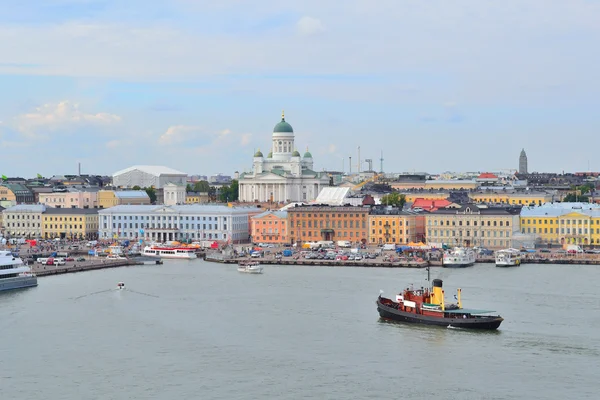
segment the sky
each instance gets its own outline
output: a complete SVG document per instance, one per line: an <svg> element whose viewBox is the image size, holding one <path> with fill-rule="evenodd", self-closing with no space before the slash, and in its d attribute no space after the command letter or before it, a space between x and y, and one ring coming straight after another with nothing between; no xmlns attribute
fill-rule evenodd
<svg viewBox="0 0 600 400"><path fill-rule="evenodd" d="M517 168L521 148L527 151L530 172L600 171L599 143L600 75L600 0L454 0L348 0L344 1L200 0L2 0L0 28L0 174L23 177L74 174L80 162L82 173L109 174L133 165L163 165L192 174L229 174L251 170L254 150L269 151L272 130L285 109L286 120L294 127L297 150L311 149L317 170L348 170L349 156L356 172L359 145L362 159L372 159L374 168L379 170L381 153L385 172L503 171Z"/></svg>

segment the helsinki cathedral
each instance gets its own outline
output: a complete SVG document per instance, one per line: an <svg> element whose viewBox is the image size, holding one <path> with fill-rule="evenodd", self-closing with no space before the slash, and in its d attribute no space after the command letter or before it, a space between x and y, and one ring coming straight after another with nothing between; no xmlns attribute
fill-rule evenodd
<svg viewBox="0 0 600 400"><path fill-rule="evenodd" d="M314 172L313 167L313 159L308 147L302 157L294 145L294 132L292 126L285 119L283 111L281 121L275 125L272 135L272 142L270 151L265 159L260 149L254 154L252 172L241 174L239 178L239 200L247 202L307 202L315 199L322 188L329 185L329 179L326 173Z"/></svg>

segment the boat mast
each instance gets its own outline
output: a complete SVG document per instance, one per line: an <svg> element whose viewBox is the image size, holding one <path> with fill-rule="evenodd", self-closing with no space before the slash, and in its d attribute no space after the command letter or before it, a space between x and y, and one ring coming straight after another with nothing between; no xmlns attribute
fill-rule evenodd
<svg viewBox="0 0 600 400"><path fill-rule="evenodd" d="M430 268L429 264L426 268L427 272L427 281L430 282Z"/></svg>

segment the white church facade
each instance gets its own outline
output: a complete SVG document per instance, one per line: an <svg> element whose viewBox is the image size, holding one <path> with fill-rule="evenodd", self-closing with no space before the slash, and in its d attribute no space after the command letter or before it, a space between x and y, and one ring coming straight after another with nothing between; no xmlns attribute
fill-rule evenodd
<svg viewBox="0 0 600 400"><path fill-rule="evenodd" d="M305 202L315 200L322 187L329 186L329 179L327 175L313 170L313 158L308 148L302 157L295 147L293 130L290 124L285 121L283 112L282 119L273 129L271 150L265 159L260 149L254 154L252 173L241 173L239 181L239 200L246 202Z"/></svg>

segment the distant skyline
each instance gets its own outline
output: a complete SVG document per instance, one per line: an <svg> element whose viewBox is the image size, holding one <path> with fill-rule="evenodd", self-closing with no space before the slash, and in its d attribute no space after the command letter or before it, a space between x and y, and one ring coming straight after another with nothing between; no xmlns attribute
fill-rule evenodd
<svg viewBox="0 0 600 400"><path fill-rule="evenodd" d="M211 175L251 169L254 150L269 151L272 130L284 108L287 121L294 127L297 149L302 152L308 146L315 159L315 169L347 170L350 155L356 171L357 146L361 146L361 159L372 158L377 171L382 149L385 172L497 171L518 168L521 148L526 148L529 172L600 171L600 160L597 156L600 100L600 53L594 50L600 40L600 1L512 0L501 2L459 1L351 0L345 3L308 0L300 2L257 0L246 5L238 1L153 0L5 0L0 18L0 173L9 176L75 174L80 161L83 173L109 174L135 164L163 165L192 174Z"/></svg>

